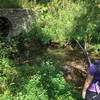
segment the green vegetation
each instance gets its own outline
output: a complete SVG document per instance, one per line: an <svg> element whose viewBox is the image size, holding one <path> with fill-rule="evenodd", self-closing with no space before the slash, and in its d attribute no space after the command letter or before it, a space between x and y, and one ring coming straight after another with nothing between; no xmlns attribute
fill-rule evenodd
<svg viewBox="0 0 100 100"><path fill-rule="evenodd" d="M82 100L80 90L78 90L79 84L77 86L75 83L69 82L65 82L64 77L63 79L63 74L60 70L60 67L55 58L51 55L47 53L47 48L46 46L51 44L51 42L59 43L61 47L67 42L71 41L72 39L76 39L81 42L84 41L87 45L88 43L87 49L91 52L97 54L97 48L100 48L100 4L99 0L0 0L0 8L23 8L21 9L28 8L33 8L36 14L35 21L29 33L25 33L18 35L20 36L13 37L9 39L0 37L0 100ZM36 45L40 46L37 50L37 48L33 46L34 41L37 41ZM42 45L43 46L45 47L41 49ZM24 61L29 61L30 63L26 62Z"/></svg>
<svg viewBox="0 0 100 100"><path fill-rule="evenodd" d="M85 42L94 43L99 43L100 41L99 35L100 31L99 29L100 25L99 19L100 21L100 14L99 16L100 10L100 4L99 0L78 0L0 0L0 7L3 8L32 8L35 10L36 14L36 21L35 25L36 25L36 23L39 28L39 31L37 28L35 35L45 44L49 42L50 41L59 42L62 44L63 44L72 38L75 38L79 40L84 40ZM34 29L34 27L32 28ZM34 34L34 30L33 31Z"/></svg>
<svg viewBox="0 0 100 100"><path fill-rule="evenodd" d="M88 0L84 1L77 0L75 1L69 0L71 1L63 0L53 0L55 1L50 2L46 5L41 5L39 4L35 7L37 15L36 20L36 27L35 25L36 32L34 32L34 28L33 26L33 31L31 31L35 36L36 34L37 39L41 41L42 43L46 44L50 42L50 41L55 42L60 42L61 45L65 43L73 38L74 38L80 41L84 41L91 44L92 43L100 43L99 33L100 33L99 27L100 25L100 21L99 23L100 18L99 13L100 9L99 7L99 3L93 0L92 2ZM36 28L37 26L37 30Z"/></svg>
<svg viewBox="0 0 100 100"><path fill-rule="evenodd" d="M1 44L3 44L1 50L6 53L4 54L3 52L0 59L0 99L3 100L40 100L63 100L67 98L70 100L77 100L82 97L78 95L80 95L80 93L75 89L79 87L74 85L76 84L72 83L66 83L66 82L63 77L63 73L60 71L59 66L52 56L48 55L41 56L40 61L37 63L27 64L29 63L24 64L20 64L20 65L15 63L13 59L12 61L10 55L12 53L16 53L11 51L13 51L13 49L9 49L12 47L16 48L15 47L15 44L13 44L14 46L10 45L13 43L6 41L1 41ZM9 48L7 51L3 51L3 47L5 47ZM17 60L16 56L12 56L15 60L16 58ZM18 53L19 54L20 52L16 50ZM17 56L18 58L20 58L20 56ZM8 44L5 43L9 42L8 43ZM22 61L22 58L21 59Z"/></svg>

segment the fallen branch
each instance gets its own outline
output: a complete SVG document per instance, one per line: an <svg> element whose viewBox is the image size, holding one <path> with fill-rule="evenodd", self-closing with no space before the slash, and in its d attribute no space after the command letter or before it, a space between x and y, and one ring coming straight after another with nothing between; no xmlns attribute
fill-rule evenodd
<svg viewBox="0 0 100 100"><path fill-rule="evenodd" d="M34 61L32 60L27 60L23 61L18 61L15 63L19 64L23 64L32 63Z"/></svg>
<svg viewBox="0 0 100 100"><path fill-rule="evenodd" d="M76 42L83 52L88 61L89 65L90 64L92 63L90 58L86 49L84 49L78 41L78 40L75 39Z"/></svg>

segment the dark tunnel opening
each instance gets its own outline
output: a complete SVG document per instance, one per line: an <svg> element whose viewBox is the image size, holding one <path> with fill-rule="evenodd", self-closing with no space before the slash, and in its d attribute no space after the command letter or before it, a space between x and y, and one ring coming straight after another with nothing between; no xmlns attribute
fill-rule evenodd
<svg viewBox="0 0 100 100"><path fill-rule="evenodd" d="M0 17L0 37L7 37L9 34L11 30L11 25L12 27L11 23L8 18L4 17Z"/></svg>

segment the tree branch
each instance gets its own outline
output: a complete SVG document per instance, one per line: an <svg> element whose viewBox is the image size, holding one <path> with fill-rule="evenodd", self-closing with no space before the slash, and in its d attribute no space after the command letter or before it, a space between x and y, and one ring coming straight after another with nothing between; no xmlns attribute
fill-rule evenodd
<svg viewBox="0 0 100 100"><path fill-rule="evenodd" d="M90 64L92 63L90 58L86 49L84 49L78 41L78 40L75 39L76 42L83 52L88 61L89 65Z"/></svg>

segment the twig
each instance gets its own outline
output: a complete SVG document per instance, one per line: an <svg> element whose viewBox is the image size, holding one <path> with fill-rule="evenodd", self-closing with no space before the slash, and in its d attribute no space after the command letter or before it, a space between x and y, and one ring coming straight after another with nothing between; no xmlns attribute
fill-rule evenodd
<svg viewBox="0 0 100 100"><path fill-rule="evenodd" d="M83 52L88 61L89 65L90 64L92 63L90 57L88 55L88 51L87 53L86 49L84 49L78 41L78 40L75 39L76 42Z"/></svg>

